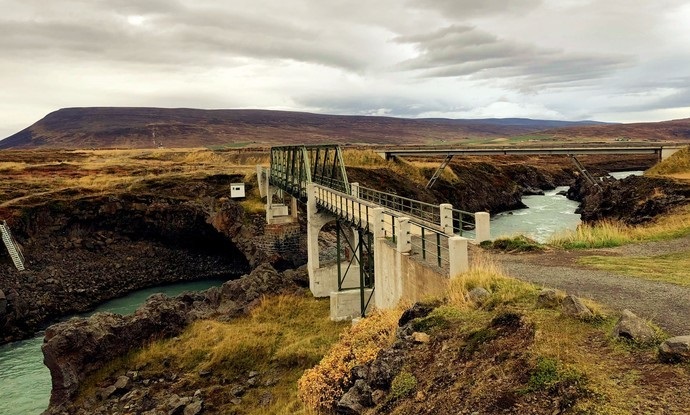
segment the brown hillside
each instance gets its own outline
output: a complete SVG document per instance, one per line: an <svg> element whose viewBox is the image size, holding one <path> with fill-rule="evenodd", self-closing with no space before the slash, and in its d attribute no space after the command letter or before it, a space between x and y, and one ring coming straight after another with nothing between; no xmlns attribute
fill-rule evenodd
<svg viewBox="0 0 690 415"><path fill-rule="evenodd" d="M576 123L522 119L453 120L449 119L410 119L387 117L324 115L299 112L256 110L219 110L140 108L104 108L69 108L56 111L29 127L1 141L0 148L122 148L181 147L238 146L333 142L343 144L430 144L461 140L468 137L506 137L518 134L524 134Z"/></svg>
<svg viewBox="0 0 690 415"><path fill-rule="evenodd" d="M690 118L658 122L620 124L593 125L583 126L581 125L544 131L543 134L558 139L598 139L624 141L672 141L676 142L690 140Z"/></svg>

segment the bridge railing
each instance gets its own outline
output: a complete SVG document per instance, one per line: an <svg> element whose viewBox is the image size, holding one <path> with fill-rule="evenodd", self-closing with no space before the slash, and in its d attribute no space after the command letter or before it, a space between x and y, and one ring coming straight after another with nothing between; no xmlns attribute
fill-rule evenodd
<svg viewBox="0 0 690 415"><path fill-rule="evenodd" d="M451 211L451 216L453 232L454 234L466 237L473 239L476 239L476 231L475 233L476 225L475 214L473 213L453 208Z"/></svg>
<svg viewBox="0 0 690 415"><path fill-rule="evenodd" d="M441 213L439 205L436 205L419 201L398 195L388 193L373 189L368 188L361 186L352 186L353 195L362 199L375 203L380 206L386 208L432 223L440 224Z"/></svg>
<svg viewBox="0 0 690 415"><path fill-rule="evenodd" d="M316 198L316 203L338 217L338 218L347 222L354 226L364 229L371 229L374 219L374 208L379 207L372 203L365 201L323 185L315 184Z"/></svg>
<svg viewBox="0 0 690 415"><path fill-rule="evenodd" d="M423 261L445 269L449 268L450 260L448 241L450 236L440 227L408 217L402 213L385 207L382 218L382 223L374 224L374 209L382 206L335 190L322 185L315 185L316 193L316 203L342 220L354 226L368 230L373 229L373 225L380 226L383 232L383 236L389 239L394 243L398 242L402 232L406 233L405 237L410 240L411 253ZM401 226L399 221L409 219L405 227Z"/></svg>
<svg viewBox="0 0 690 415"><path fill-rule="evenodd" d="M351 183L352 195L361 199L372 202L380 206L399 213L403 216L408 216L423 221L422 225L426 225L426 227L440 226L445 232L474 239L476 238L475 225L475 214L470 212L457 209L453 209L451 205L445 204L437 205L416 200L402 196L388 193L373 189L368 188ZM418 233L421 233L421 229L418 229Z"/></svg>

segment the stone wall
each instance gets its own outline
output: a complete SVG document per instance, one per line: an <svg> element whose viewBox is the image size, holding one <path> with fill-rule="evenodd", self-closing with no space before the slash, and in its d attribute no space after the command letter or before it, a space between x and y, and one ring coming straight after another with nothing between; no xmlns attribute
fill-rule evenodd
<svg viewBox="0 0 690 415"><path fill-rule="evenodd" d="M263 236L257 237L256 243L257 247L265 253L268 258L281 258L289 263L285 266L299 266L307 263L307 241L306 230L303 229L299 222L275 224L265 224Z"/></svg>

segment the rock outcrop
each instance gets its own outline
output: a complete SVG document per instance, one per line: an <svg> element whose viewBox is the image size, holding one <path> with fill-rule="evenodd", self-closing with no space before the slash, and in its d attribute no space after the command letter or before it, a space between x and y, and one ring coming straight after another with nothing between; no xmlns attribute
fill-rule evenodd
<svg viewBox="0 0 690 415"><path fill-rule="evenodd" d="M567 193L570 199L580 201L581 205L576 212L581 214L582 221L589 222L605 219L611 219L634 225L644 223L659 215L667 212L674 207L687 204L690 197L690 185L668 179L639 176L633 176L618 180L607 178L600 182L598 187L590 185L586 180L580 177Z"/></svg>
<svg viewBox="0 0 690 415"><path fill-rule="evenodd" d="M44 361L50 370L53 384L51 407L57 414L61 405L67 404L76 393L80 385L87 376L96 371L115 358L143 345L152 340L178 335L192 321L205 317L230 318L246 312L264 296L296 288L295 282L303 279L304 269L281 274L267 264L256 268L252 273L237 280L227 282L220 288L215 287L200 293L185 293L173 298L160 294L151 296L133 315L125 316L109 313L98 313L88 319L76 318L51 326L47 331L43 347Z"/></svg>

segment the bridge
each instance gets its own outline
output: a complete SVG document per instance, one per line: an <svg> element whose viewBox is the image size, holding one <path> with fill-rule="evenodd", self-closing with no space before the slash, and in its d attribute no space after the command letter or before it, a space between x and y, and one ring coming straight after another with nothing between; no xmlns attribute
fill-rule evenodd
<svg viewBox="0 0 690 415"><path fill-rule="evenodd" d="M378 308L394 308L400 300L417 301L429 296L444 293L451 278L468 269L468 241L480 242L489 239L489 214L485 212L471 213L455 209L449 204L435 205L365 187L348 181L341 150L337 145L318 146L288 146L271 148L270 168L257 166L257 176L262 197L266 196L266 219L269 224L292 222L298 217L298 203L306 204L308 267L311 292L317 297L331 297L331 319L339 320L362 316L375 304ZM323 264L320 258L319 234L327 224L333 224L336 236L335 264ZM290 203L276 203L275 198L282 202L287 194Z"/></svg>
<svg viewBox="0 0 690 415"><path fill-rule="evenodd" d="M385 159L389 159L393 157L416 156L432 156L483 155L577 155L604 154L656 154L661 159L665 159L685 146L675 144L669 145L643 145L615 146L598 144L587 146L527 146L493 147L431 148L391 149L381 149L376 152Z"/></svg>
<svg viewBox="0 0 690 415"><path fill-rule="evenodd" d="M608 155L656 154L660 161L669 157L674 153L684 147L678 144L664 145L640 145L614 146L597 144L599 145L575 146L527 146L493 147L425 148L391 149L383 149L377 150L377 154L387 160L397 157L435 157L444 156L444 159L426 186L426 188L431 188L452 158L459 155L470 156L505 155L568 155L585 178L593 185L598 186L598 183L584 167L577 157L583 155L601 154Z"/></svg>

